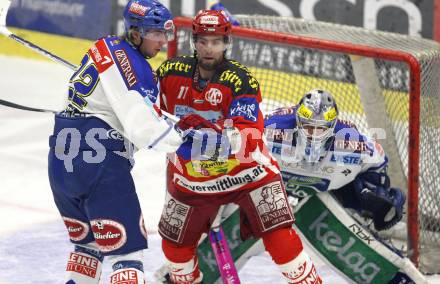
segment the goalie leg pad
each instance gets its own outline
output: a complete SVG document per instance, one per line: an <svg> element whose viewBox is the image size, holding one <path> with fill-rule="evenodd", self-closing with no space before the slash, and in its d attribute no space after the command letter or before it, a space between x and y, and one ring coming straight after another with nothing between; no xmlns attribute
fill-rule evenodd
<svg viewBox="0 0 440 284"><path fill-rule="evenodd" d="M89 248L85 246L81 246L75 245L75 251L70 253L70 254L66 269L65 283L98 284L101 274L102 270L102 266L103 256L99 251Z"/></svg>
<svg viewBox="0 0 440 284"><path fill-rule="evenodd" d="M296 258L289 262L285 264L279 265L279 267L285 280L291 284L300 284L304 283L317 284L321 284L323 283L321 279L317 273L314 265L309 256L303 251Z"/></svg>
<svg viewBox="0 0 440 284"><path fill-rule="evenodd" d="M199 269L198 262L196 255L196 246L179 246L163 238L162 243L162 248L170 269L170 278L173 283L184 284L197 283L201 283L203 276Z"/></svg>
<svg viewBox="0 0 440 284"><path fill-rule="evenodd" d="M263 243L266 249L269 253L276 264L283 264L288 262L294 259L302 252L303 248L301 240L293 228L282 228L267 233L262 236Z"/></svg>

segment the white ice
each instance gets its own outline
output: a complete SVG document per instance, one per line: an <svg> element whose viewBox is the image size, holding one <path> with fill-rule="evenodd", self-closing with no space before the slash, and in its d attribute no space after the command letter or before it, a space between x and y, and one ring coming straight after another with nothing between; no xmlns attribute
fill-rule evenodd
<svg viewBox="0 0 440 284"><path fill-rule="evenodd" d="M53 118L51 114L23 111L0 106L0 284L33 283L49 284L62 283L67 257L72 247L53 201L47 175L48 138L53 127ZM0 98L33 107L59 109L66 95L66 87L71 71L57 64L26 59L0 56ZM149 249L145 251L144 266L148 283L154 283L153 274L163 263L164 258L160 248L160 238L157 232L157 225L161 212L164 195L164 155L159 153L143 151L136 154L136 163L133 172L149 236ZM252 258L239 273L242 283L284 283L278 270L268 255L264 254ZM317 266L318 271L325 283L350 283L331 268L308 249ZM106 277L110 272L110 267L104 265L103 284L107 281ZM440 278L436 278L429 283L440 283Z"/></svg>

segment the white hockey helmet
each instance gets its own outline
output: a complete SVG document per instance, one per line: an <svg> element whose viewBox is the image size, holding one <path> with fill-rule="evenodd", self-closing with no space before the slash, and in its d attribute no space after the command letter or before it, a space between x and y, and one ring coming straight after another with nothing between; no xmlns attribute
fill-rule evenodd
<svg viewBox="0 0 440 284"><path fill-rule="evenodd" d="M317 89L306 93L301 99L297 107L296 112L297 129L298 133L297 138L297 149L301 151L300 154L305 161L313 163L318 162L322 156L326 153L326 144L329 139L334 136L334 130L339 112L335 101L332 95L326 91Z"/></svg>

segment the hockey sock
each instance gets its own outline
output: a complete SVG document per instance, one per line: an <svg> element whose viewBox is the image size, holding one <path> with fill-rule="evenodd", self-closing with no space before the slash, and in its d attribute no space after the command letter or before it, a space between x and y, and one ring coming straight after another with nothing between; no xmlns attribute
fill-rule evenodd
<svg viewBox="0 0 440 284"><path fill-rule="evenodd" d="M103 257L99 251L86 247L87 245L83 246L75 245L75 251L70 253L70 254L66 270L66 274L65 283L68 284L98 284L101 274Z"/></svg>
<svg viewBox="0 0 440 284"><path fill-rule="evenodd" d="M110 276L109 284L128 284L126 283L135 284L144 284L145 279L144 275L143 266L142 259L143 261L143 251L141 250L127 254L123 255L112 255L107 257L107 258L112 266L113 272Z"/></svg>
<svg viewBox="0 0 440 284"><path fill-rule="evenodd" d="M264 234L262 237L264 245L274 261L279 267L284 277L288 283L323 283L316 272L314 265L307 254L303 250L302 242L301 240L293 228L283 228Z"/></svg>
<svg viewBox="0 0 440 284"><path fill-rule="evenodd" d="M262 237L263 242L266 249L269 253L276 264L283 264L293 260L296 256L300 254L303 249L302 243L299 237L293 228L280 228L282 229L275 230L265 234Z"/></svg>
<svg viewBox="0 0 440 284"><path fill-rule="evenodd" d="M304 283L317 284L321 284L323 283L321 279L317 273L314 265L309 256L303 251L296 258L289 262L284 264L278 265L280 269L285 280L290 284L300 284Z"/></svg>
<svg viewBox="0 0 440 284"><path fill-rule="evenodd" d="M170 269L170 278L173 283L180 284L184 284L201 283L203 275L200 271L197 258L195 254L196 248L195 246L191 246L185 247L178 246L166 240L162 240L162 247Z"/></svg>

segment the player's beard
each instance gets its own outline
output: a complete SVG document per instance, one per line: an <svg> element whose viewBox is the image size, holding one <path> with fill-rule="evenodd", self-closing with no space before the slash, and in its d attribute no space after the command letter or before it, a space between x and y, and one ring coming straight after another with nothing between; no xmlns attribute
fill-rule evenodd
<svg viewBox="0 0 440 284"><path fill-rule="evenodd" d="M223 59L223 57L220 57L222 58L211 60L213 61L208 62L202 58L198 60L199 67L200 67L205 70L210 71L216 70L218 66L222 63Z"/></svg>

